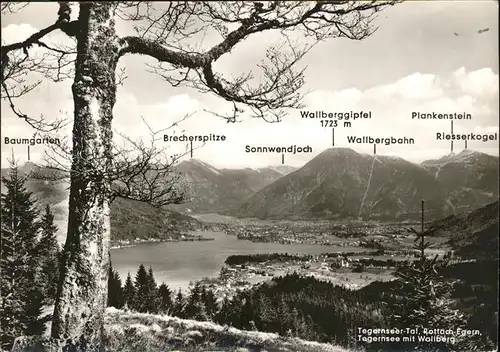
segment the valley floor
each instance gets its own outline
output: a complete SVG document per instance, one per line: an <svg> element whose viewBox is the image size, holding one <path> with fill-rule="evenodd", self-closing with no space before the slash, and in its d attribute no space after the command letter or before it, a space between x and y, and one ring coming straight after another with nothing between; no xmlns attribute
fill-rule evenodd
<svg viewBox="0 0 500 352"><path fill-rule="evenodd" d="M375 281L388 281L393 279L392 273L395 268L387 267L369 267L360 272L356 269L359 264L357 257L349 257L346 262L348 266L337 268L333 266L337 263L341 264L341 254L337 257L323 255L315 256L305 261L298 255L296 260L292 258L284 260L269 260L259 263L255 263L228 265L222 269L218 277L202 279L200 282L215 291L218 297L231 296L236 292L244 289L248 289L256 284L267 281L275 277L283 276L289 274L296 273L302 276L312 276L319 280L328 282L351 289L358 289L367 285Z"/></svg>
<svg viewBox="0 0 500 352"><path fill-rule="evenodd" d="M337 255L311 255L306 261L302 255L294 255L266 260L253 260L241 255L239 263L226 263L218 277L205 279L201 281L217 293L219 297L233 294L237 291L249 288L258 283L280 276L295 272L302 276L313 276L317 279L352 289L358 289L376 281L385 281L392 280L395 266L386 266L387 261L414 260L414 236L405 230L402 223L351 222L347 223L335 223L328 221L300 221L296 222L284 221L270 221L248 220L237 223L218 223L220 230L241 240L256 242L288 244L318 244L330 249L332 245L340 249ZM432 247L427 250L429 255L444 255L449 249L443 238L427 238ZM379 261L379 263L365 265L371 260Z"/></svg>

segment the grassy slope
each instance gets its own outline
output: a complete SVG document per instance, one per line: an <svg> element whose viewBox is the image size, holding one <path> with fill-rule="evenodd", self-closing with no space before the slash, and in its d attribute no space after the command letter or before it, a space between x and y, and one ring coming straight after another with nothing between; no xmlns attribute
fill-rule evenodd
<svg viewBox="0 0 500 352"><path fill-rule="evenodd" d="M355 351L332 345L302 340L295 338L285 338L272 333L265 333L254 331L245 331L233 328L224 327L210 322L201 322L193 320L185 320L173 317L167 316L127 312L108 307L105 324L107 339L108 351L133 352L138 351L145 352L178 351L266 351L281 352L289 351L300 352L353 352Z"/></svg>

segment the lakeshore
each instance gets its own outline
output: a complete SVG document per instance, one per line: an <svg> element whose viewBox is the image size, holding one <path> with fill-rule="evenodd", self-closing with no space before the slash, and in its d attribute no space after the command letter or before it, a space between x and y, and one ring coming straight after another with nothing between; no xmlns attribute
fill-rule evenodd
<svg viewBox="0 0 500 352"><path fill-rule="evenodd" d="M232 255L238 255L266 253L285 253L319 255L325 252L330 253L339 252L364 252L366 249L360 247L330 246L307 244L260 243L239 239L235 236L223 232L210 231L206 232L192 232L191 234L214 239L209 241L192 241L150 242L138 243L131 247L117 248L111 250L111 257L114 269L118 271L123 282L129 272L133 277L141 263L147 267L151 266L155 273L155 277L158 283L164 282L174 290L181 289L185 290L189 288L190 283L210 277L217 277L227 258Z"/></svg>
<svg viewBox="0 0 500 352"><path fill-rule="evenodd" d="M112 248L112 257L113 265L124 281L129 272L133 277L139 265L151 266L159 283L164 282L174 290L187 290L194 282L199 281L218 287L229 294L234 291L250 287L254 284L294 271L303 275L310 275L354 289L361 287L375 280L389 280L392 276L392 268L369 268L361 273L353 271L359 262L371 259L382 260L410 260L414 258L413 239L401 230L402 224L372 223L366 224L301 221L297 222L270 222L238 219L239 223L212 223L211 227L220 231L191 231L185 237L150 241L142 240L132 243L120 243L121 248ZM284 257L269 262L239 266L227 264L228 256L270 254L273 253L290 254L290 257ZM442 255L447 251L440 239L430 239L433 244L429 252ZM334 268L332 261L342 260L346 263L340 268ZM298 258L302 255L309 256L306 263Z"/></svg>
<svg viewBox="0 0 500 352"><path fill-rule="evenodd" d="M182 242L205 241L213 241L215 238L210 238L199 235L183 234L178 237L174 238L173 237L167 238L137 238L134 240L121 240L111 241L110 249L115 249L128 248L133 247L140 244L149 243L175 242Z"/></svg>

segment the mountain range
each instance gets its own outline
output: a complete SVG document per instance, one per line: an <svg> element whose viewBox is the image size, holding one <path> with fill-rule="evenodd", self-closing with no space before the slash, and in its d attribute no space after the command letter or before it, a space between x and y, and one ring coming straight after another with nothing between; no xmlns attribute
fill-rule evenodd
<svg viewBox="0 0 500 352"><path fill-rule="evenodd" d="M498 200L498 157L466 149L458 154L450 154L435 160L427 160L418 165L398 157L362 154L348 148L331 148L322 152L300 168L283 165L251 169L220 169L197 159L186 160L176 165L175 170L181 174L188 198L186 204L172 205L159 210L146 205L119 198L112 206L112 222L116 236L131 236L146 229L153 234L162 232L165 222L157 219L162 218L176 219L178 229L201 229L205 225L188 215L214 213L239 217L249 217L265 219L337 219L354 218L388 220L419 219L421 199L425 200L426 220L434 220L476 209ZM31 178L28 183L29 189L43 202L51 205L58 221L63 221L67 212L68 184L55 181L43 181ZM136 230L123 229L120 224L129 222ZM27 172L34 167L28 163L21 167L21 171ZM2 168L2 176L7 171Z"/></svg>
<svg viewBox="0 0 500 352"><path fill-rule="evenodd" d="M191 159L175 165L175 171L182 173L187 195L190 199L185 204L167 206L159 209L144 203L122 198L116 198L111 207L111 241L170 237L174 238L182 232L207 229L208 225L190 216L189 213L197 212L202 213L221 212L234 206L238 206L242 199L247 198L268 184L296 169L286 165L272 166L256 169L219 169L199 160ZM41 208L48 204L53 212L58 231L59 243L63 242L66 234L69 185L67 181L56 180L58 175L53 171L39 167L33 163L28 162L18 167L19 173L23 175L32 175L27 180L27 189L32 192L37 205ZM7 177L10 169L1 169L1 177ZM2 193L5 187L2 182Z"/></svg>
<svg viewBox="0 0 500 352"><path fill-rule="evenodd" d="M397 157L361 154L349 148L330 148L321 153L299 169L271 183L244 201L240 207L230 211L229 214L241 217L251 217L273 219L292 218L354 218L392 220L416 219L420 217L421 198L426 201L426 219L436 219L478 208L498 199L498 157L474 151L465 150L459 154L451 154L437 160L428 160L419 165Z"/></svg>
<svg viewBox="0 0 500 352"><path fill-rule="evenodd" d="M134 241L138 239L165 238L177 238L187 231L204 230L209 226L189 216L167 209L155 208L148 204L118 197L111 205L111 238L112 244L124 240ZM41 211L48 203L54 216L54 223L58 228L57 235L59 244L63 244L66 236L68 207L69 185L68 181L52 180L56 174L52 171L41 168L29 162L17 168L20 175L32 175L26 179L26 187L32 194L32 198ZM9 169L1 169L1 177L8 177ZM6 191L2 181L2 193Z"/></svg>
<svg viewBox="0 0 500 352"><path fill-rule="evenodd" d="M448 195L449 203L449 207L458 206L458 209L452 209L452 213L473 209L497 199L498 193L499 171L499 158L490 155L469 150L464 150L458 154L452 153L438 160L426 160L422 164L439 182L441 186Z"/></svg>
<svg viewBox="0 0 500 352"><path fill-rule="evenodd" d="M171 209L188 213L220 213L241 205L242 200L245 200L269 184L295 170L296 168L287 165L273 166L255 169L248 168L242 169L218 169L202 161L195 159L191 159L178 163L175 168L177 172L182 173L188 199L186 203L179 205L174 205L170 206Z"/></svg>

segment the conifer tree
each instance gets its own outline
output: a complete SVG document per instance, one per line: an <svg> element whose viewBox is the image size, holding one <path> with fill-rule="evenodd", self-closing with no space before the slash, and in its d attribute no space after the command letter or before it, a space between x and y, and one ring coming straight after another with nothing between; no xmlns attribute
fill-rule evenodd
<svg viewBox="0 0 500 352"><path fill-rule="evenodd" d="M219 324L230 324L231 322L231 314L230 316L231 309L231 302L227 295L225 296L222 301L221 306L215 317L215 321Z"/></svg>
<svg viewBox="0 0 500 352"><path fill-rule="evenodd" d="M303 330L305 331L304 336L307 340L317 340L316 325L314 321L311 316L312 315L307 315L307 316L304 320L304 328Z"/></svg>
<svg viewBox="0 0 500 352"><path fill-rule="evenodd" d="M29 287L26 295L27 297L24 310L25 315L22 321L24 326L24 335L41 335L45 332L46 328L45 324L41 320L41 316L43 311L44 295L44 291L41 285L34 285Z"/></svg>
<svg viewBox="0 0 500 352"><path fill-rule="evenodd" d="M159 303L157 291L157 285L155 280L153 271L150 266L147 273L146 284L145 296L146 302L146 311L150 313L158 313L158 305Z"/></svg>
<svg viewBox="0 0 500 352"><path fill-rule="evenodd" d="M19 175L18 168L13 158L10 167L9 177L3 177L2 181L7 191L1 195L1 215L0 262L0 285L1 289L0 300L0 325L2 329L1 343L3 348L9 349L15 338L21 335L32 334L40 334L44 332L46 326L39 320L42 309L43 295L40 291L39 264L39 254L37 250L39 224L36 219L38 212L32 199L32 193L27 190L26 185L27 177Z"/></svg>
<svg viewBox="0 0 500 352"><path fill-rule="evenodd" d="M249 295L244 295L244 302L241 308L240 313L240 323L242 328L245 329L250 329L251 327L251 323L249 322L253 322L254 316L254 308L252 304L251 297L250 299Z"/></svg>
<svg viewBox="0 0 500 352"><path fill-rule="evenodd" d="M240 328L242 327L241 316L240 317L242 307L244 303L243 300L239 294L234 296L233 296L231 300L230 299L229 304L227 307L227 311L228 321L235 327Z"/></svg>
<svg viewBox="0 0 500 352"><path fill-rule="evenodd" d="M6 193L2 195L2 222L13 229L17 230L22 241L23 251L27 254L26 258L28 267L25 268L24 275L33 282L37 274L39 254L38 249L38 232L40 228L40 223L36 220L39 214L32 198L32 193L27 190L26 185L27 176L20 176L18 170L16 163L12 163L9 174L9 178L2 177L2 181L5 185L6 189Z"/></svg>
<svg viewBox="0 0 500 352"><path fill-rule="evenodd" d="M41 259L41 276L44 287L45 300L49 303L54 301L56 297L59 274L59 255L60 251L56 235L58 229L54 222L54 217L48 204L45 206L45 212L42 217L41 222L41 236L38 248Z"/></svg>
<svg viewBox="0 0 500 352"><path fill-rule="evenodd" d="M303 317L302 316L296 307L292 307L291 314L290 319L291 317L292 332L296 335L300 335L303 321Z"/></svg>
<svg viewBox="0 0 500 352"><path fill-rule="evenodd" d="M158 291L158 311L162 313L166 313L171 311L173 309L172 292L168 286L164 283L163 283L159 286Z"/></svg>
<svg viewBox="0 0 500 352"><path fill-rule="evenodd" d="M279 326L278 332L282 335L286 335L290 327L290 311L288 306L282 295L280 295L278 299L277 305L276 308L275 320L279 318L279 322L278 326Z"/></svg>
<svg viewBox="0 0 500 352"><path fill-rule="evenodd" d="M1 248L1 256L0 267L1 271L0 280L0 346L3 350L10 350L15 338L23 334L23 329L21 321L24 315L23 306L22 288L25 284L25 278L17 274L16 268L23 264L25 254L20 250L21 244L19 240L20 236L18 231L4 223L2 217L2 224L0 244Z"/></svg>
<svg viewBox="0 0 500 352"><path fill-rule="evenodd" d="M148 273L142 263L139 267L135 277L135 283L136 293L133 306L133 310L140 312L147 312L147 304L146 300L148 296L148 292L149 288L148 283Z"/></svg>
<svg viewBox="0 0 500 352"><path fill-rule="evenodd" d="M216 298L212 290L205 287L202 288L201 296L201 300L204 306L206 311L207 317L209 320L213 320L217 311L217 303Z"/></svg>
<svg viewBox="0 0 500 352"><path fill-rule="evenodd" d="M122 308L124 304L123 290L120 278L118 272L113 269L110 261L109 269L108 284L108 299L107 303L108 307Z"/></svg>
<svg viewBox="0 0 500 352"><path fill-rule="evenodd" d="M124 303L126 307L130 309L133 308L134 304L135 294L136 296L136 290L130 274L130 271L127 275L127 276L123 290Z"/></svg>
<svg viewBox="0 0 500 352"><path fill-rule="evenodd" d="M272 305L267 296L260 294L257 298L256 306L258 319L258 324L259 330L268 331L268 329L272 324L275 317L272 310Z"/></svg>
<svg viewBox="0 0 500 352"><path fill-rule="evenodd" d="M424 251L430 246L425 237L431 233L433 229L424 230L423 214L424 210L424 204L422 200L422 230L408 229L414 235L416 244L414 248L419 251L419 259L412 262L404 263L398 267L395 273L396 279L394 289L386 304L389 309L391 326L398 328L417 328L422 332L424 328L451 329L455 332L457 328L463 328L465 323L463 316L459 311L453 308L453 301L450 299L454 282L446 281L439 273L448 264L437 256L428 259ZM407 343L397 347L408 350L431 351L443 351L452 350L457 347L447 342L420 342Z"/></svg>
<svg viewBox="0 0 500 352"><path fill-rule="evenodd" d="M181 290L179 289L175 299L174 306L174 310L172 315L181 318L185 318L186 316L185 311L186 305L186 301L184 296Z"/></svg>
<svg viewBox="0 0 500 352"><path fill-rule="evenodd" d="M185 310L186 318L190 319L201 320L206 320L207 318L205 308L201 299L201 295L202 289L201 285L198 281L191 289L191 291L187 300L186 308Z"/></svg>

